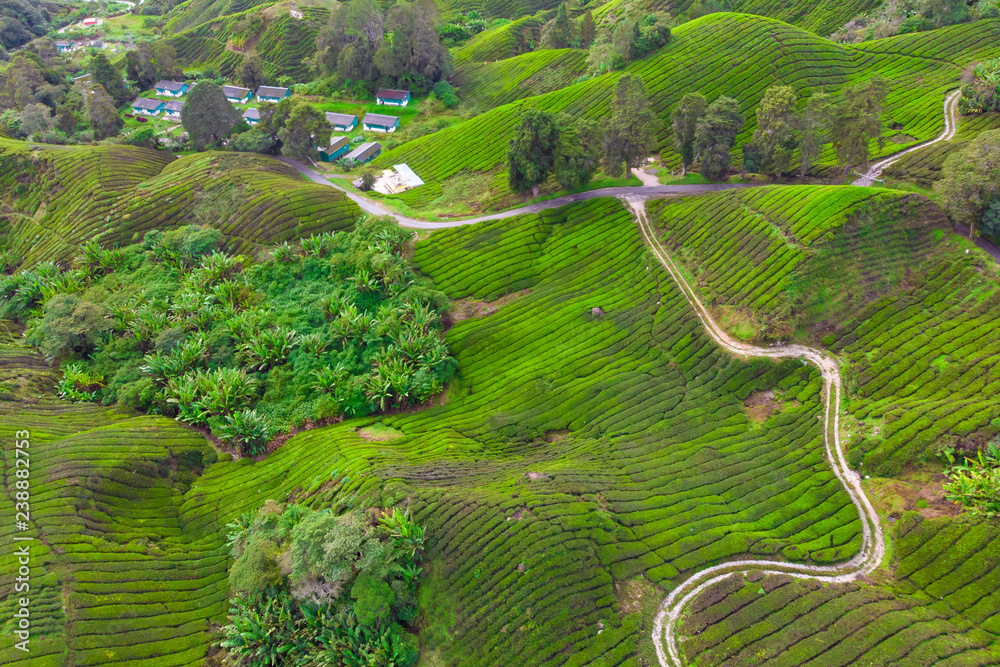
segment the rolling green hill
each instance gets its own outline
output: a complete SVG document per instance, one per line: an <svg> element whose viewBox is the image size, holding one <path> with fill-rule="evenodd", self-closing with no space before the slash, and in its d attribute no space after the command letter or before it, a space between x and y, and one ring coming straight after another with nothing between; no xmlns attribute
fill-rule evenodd
<svg viewBox="0 0 1000 667"><path fill-rule="evenodd" d="M843 187L777 187L657 203L650 208L667 245L673 246L705 298L719 307L720 321L738 335L749 336L763 332L786 339L792 335L831 348L846 364L845 383L851 399L847 410L860 425L852 446L851 461L865 472L893 477L916 460L933 461L941 444L986 441L1000 432L1000 407L994 399L1000 380L992 369L1000 357L1000 341L989 339L998 325L997 304L1000 298L997 270L975 250L967 256L961 250L975 247L949 231L937 209L919 197L878 189Z"/></svg>
<svg viewBox="0 0 1000 667"><path fill-rule="evenodd" d="M934 137L943 126L941 103L947 90L956 87L969 55L989 49L1000 53L1000 20L983 21L950 29L893 39L894 48L905 49L905 54L885 51L879 42L855 48L842 46L772 19L729 13L709 15L676 28L671 43L651 57L628 66L624 72L643 76L655 109L664 119L683 94L697 89L711 99L724 94L739 99L746 119L739 141L744 142L754 130L754 110L767 87L778 82L793 86L800 97L821 90L834 93L845 85L879 72L893 82L886 119L888 142L881 154L890 154L916 142ZM617 72L501 107L460 124L410 142L384 154L376 164L380 166L406 162L426 181L444 181L457 175L484 172L492 176L492 188L499 197L507 190L504 169L506 143L514 131L521 107L536 107L596 119L608 113ZM922 56L922 44L948 43L943 52L955 58L954 62ZM674 161L670 132L666 129L660 134L660 146L669 165ZM830 165L834 160L829 147L820 160Z"/></svg>
<svg viewBox="0 0 1000 667"><path fill-rule="evenodd" d="M167 16L165 28L170 33L180 32L218 18L232 14L236 14L262 6L276 4L276 0L186 0L172 9Z"/></svg>
<svg viewBox="0 0 1000 667"><path fill-rule="evenodd" d="M959 118L957 133L951 141L934 144L909 153L883 171L883 178L911 182L927 189L940 177L944 162L948 155L961 150L982 131L1000 129L1000 113L986 113L978 115Z"/></svg>
<svg viewBox="0 0 1000 667"><path fill-rule="evenodd" d="M175 158L168 153L126 146L39 147L11 140L0 140L0 181L1 185L0 234L6 235L7 246L30 265L45 260L67 260L75 255L81 243L94 238L105 244L125 244L140 240L143 233L154 228L162 230L206 220L219 226L229 240L232 251L243 252L259 244L273 243L352 225L360 211L357 206L337 190L305 181L291 168L272 158L251 154L229 153L205 153Z"/></svg>
<svg viewBox="0 0 1000 667"><path fill-rule="evenodd" d="M453 83L459 88L459 92L465 102L483 111L524 98L564 88L586 72L587 51L578 49L558 49L532 52L486 64L468 63L453 75Z"/></svg>
<svg viewBox="0 0 1000 667"><path fill-rule="evenodd" d="M649 658L649 617L646 607L662 595L649 581L668 589L696 568L747 552L818 563L845 559L860 547L858 513L823 459L819 375L798 362L742 361L718 352L666 272L647 257L633 220L618 201L604 199L497 223L437 233L417 244L415 260L459 304L446 340L460 362L460 376L439 406L383 419L404 435L393 442L364 441L355 430L372 422L359 419L298 435L263 461L222 461L206 466L169 504L198 558L216 553L221 525L271 498L283 500L290 495L314 504L347 503L357 493L408 499L432 541L422 603L429 624L423 640L426 649L459 664L638 664L640 655ZM192 664L198 656L162 642L180 632L195 633L205 626L191 614L157 636L160 664ZM125 647L132 635L107 633L73 652L113 646L118 661L154 655L148 641L134 654ZM779 410L762 418L748 412L743 399L771 389L783 398ZM99 589L121 605L143 587L116 580ZM490 316L459 319L458 312L507 294ZM74 575L78 582L96 580L102 550L82 562ZM6 403L4 425L24 423L36 406ZM203 595L214 595L221 559L200 573ZM192 605L203 620L219 612L214 598ZM62 491L70 498L89 498L80 477ZM86 449L99 468L111 470L104 449ZM65 569L68 557L53 550L51 569ZM142 550L169 540L146 538ZM11 438L4 439L9 474ZM79 442L94 437L84 424ZM75 450L62 444L61 462ZM153 460L169 459L167 452L156 450ZM127 632L132 621L113 626Z"/></svg>

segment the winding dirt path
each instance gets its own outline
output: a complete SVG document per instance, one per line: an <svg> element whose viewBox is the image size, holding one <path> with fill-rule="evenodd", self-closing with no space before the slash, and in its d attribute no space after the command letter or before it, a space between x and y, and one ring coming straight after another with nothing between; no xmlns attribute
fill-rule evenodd
<svg viewBox="0 0 1000 667"><path fill-rule="evenodd" d="M862 548L854 558L846 562L828 566L817 566L766 560L735 560L701 570L683 582L664 599L655 618L652 637L661 667L679 666L683 664L677 642L677 625L685 606L708 586L734 575L754 570L769 574L781 574L833 583L846 583L866 575L879 566L885 554L885 539L878 515L862 488L860 476L848 467L839 439L839 419L842 388L837 359L805 346L792 345L761 348L734 340L714 321L656 237L647 218L644 201L630 200L629 204L636 214L641 232L649 246L677 284L697 314L707 332L720 347L736 355L746 357L801 358L818 367L823 377L825 394L824 421L824 439L827 460L858 510L862 523Z"/></svg>
<svg viewBox="0 0 1000 667"><path fill-rule="evenodd" d="M905 155L916 150L953 138L957 130L957 121L955 116L960 90L956 90L946 97L943 106L945 126L941 134L935 138L912 147L872 164L864 175L852 182L854 186L870 186L877 180L883 170L896 162Z"/></svg>

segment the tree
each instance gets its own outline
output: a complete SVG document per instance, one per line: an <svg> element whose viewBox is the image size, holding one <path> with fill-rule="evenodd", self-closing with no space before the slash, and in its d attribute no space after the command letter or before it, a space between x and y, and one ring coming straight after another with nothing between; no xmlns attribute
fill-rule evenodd
<svg viewBox="0 0 1000 667"><path fill-rule="evenodd" d="M211 81L203 80L195 85L188 95L187 100L181 111L182 124L197 150L203 150L207 144L227 137L235 126L242 121L241 115L227 99L220 86Z"/></svg>
<svg viewBox="0 0 1000 667"><path fill-rule="evenodd" d="M558 119L559 135L553 167L553 175L562 188L575 191L589 183L600 162L602 148L600 131L595 123L582 118L575 121L563 114Z"/></svg>
<svg viewBox="0 0 1000 667"><path fill-rule="evenodd" d="M128 102L131 96L118 70L113 67L104 52L99 52L91 59L92 77L92 82L101 85L111 97L116 107Z"/></svg>
<svg viewBox="0 0 1000 667"><path fill-rule="evenodd" d="M881 118L886 98L891 89L887 79L877 74L866 81L847 87L844 92L844 98L838 109L833 125L833 144L837 152L838 159L844 166L845 176L853 165L860 164L867 166L869 158L869 145L872 140L877 141L879 148L884 147Z"/></svg>
<svg viewBox="0 0 1000 667"><path fill-rule="evenodd" d="M361 184L359 189L363 191L370 191L373 187L376 180L375 173L370 169L366 169L361 173L360 178Z"/></svg>
<svg viewBox="0 0 1000 667"><path fill-rule="evenodd" d="M282 155L301 160L317 157L316 146L330 144L331 127L322 112L301 98L288 98L279 103L277 113L282 116L278 137L282 142Z"/></svg>
<svg viewBox="0 0 1000 667"><path fill-rule="evenodd" d="M237 73L237 77L241 85L246 88L254 91L266 83L260 58L256 55L245 57Z"/></svg>
<svg viewBox="0 0 1000 667"><path fill-rule="evenodd" d="M558 138L558 128L553 114L535 109L528 109L521 112L521 124L516 133L514 138L510 140L507 153L508 167L508 182L512 191L520 194L531 190L536 197L539 187L547 178L553 167Z"/></svg>
<svg viewBox="0 0 1000 667"><path fill-rule="evenodd" d="M753 142L760 146L764 166L768 167L779 179L791 161L791 149L787 147L793 136L793 113L795 101L794 91L790 86L774 85L767 89L757 108L756 114L758 126L754 133Z"/></svg>
<svg viewBox="0 0 1000 667"><path fill-rule="evenodd" d="M641 77L630 75L623 75L616 82L612 116L604 134L604 167L606 174L617 178L631 169L641 166L645 160L657 147L657 133L661 126L661 122L650 106L647 92Z"/></svg>
<svg viewBox="0 0 1000 667"><path fill-rule="evenodd" d="M152 62L157 79L169 79L167 80L179 79L183 77L183 73L176 61L177 55L175 47L167 41L159 40L152 45Z"/></svg>
<svg viewBox="0 0 1000 667"><path fill-rule="evenodd" d="M136 49L131 50L126 53L126 74L130 80L135 81L140 91L150 90L158 80L152 45L147 42L140 42Z"/></svg>
<svg viewBox="0 0 1000 667"><path fill-rule="evenodd" d="M229 141L227 148L232 151L241 152L253 152L265 154L274 153L277 146L277 139L269 134L256 127L253 127L246 131L238 134L231 135Z"/></svg>
<svg viewBox="0 0 1000 667"><path fill-rule="evenodd" d="M686 93L674 109L672 124L675 143L682 162L682 178L686 173L688 168L696 159L695 133L699 119L704 115L707 105L705 97L699 93Z"/></svg>
<svg viewBox="0 0 1000 667"><path fill-rule="evenodd" d="M30 137L36 134L44 134L52 129L54 122L49 109L46 105L37 103L26 105L22 111L21 116L21 131L25 136Z"/></svg>
<svg viewBox="0 0 1000 667"><path fill-rule="evenodd" d="M45 81L42 70L34 55L23 51L16 54L0 80L0 108L22 109L25 105L35 102L34 93Z"/></svg>
<svg viewBox="0 0 1000 667"><path fill-rule="evenodd" d="M42 349L46 356L56 359L73 354L84 356L91 352L104 332L111 328L112 323L105 317L106 313L103 307L91 302L80 299L77 295L60 293L49 299L43 309L44 315L39 329L43 339Z"/></svg>
<svg viewBox="0 0 1000 667"><path fill-rule="evenodd" d="M115 136L122 128L123 122L111 97L101 85L93 85L85 97L85 106L88 120L94 133L95 138L100 139Z"/></svg>
<svg viewBox="0 0 1000 667"><path fill-rule="evenodd" d="M435 28L436 18L436 7L431 0L420 0L412 4L400 3L390 8L384 23L385 35L374 56L374 60L380 74L398 84L405 82L417 83L423 88L427 88L450 69L447 51L440 43L438 34Z"/></svg>
<svg viewBox="0 0 1000 667"><path fill-rule="evenodd" d="M566 3L562 2L557 9L556 17L547 23L543 31L542 43L544 48L555 49L560 49L565 48L569 45L571 38L571 27L567 10Z"/></svg>
<svg viewBox="0 0 1000 667"><path fill-rule="evenodd" d="M955 222L967 225L970 229L970 237L974 237L979 230L981 223L1000 194L1000 130L992 130L981 133L963 149L948 156L942 169L943 177L935 185L935 189L940 195L943 206ZM991 215L989 222L993 224Z"/></svg>
<svg viewBox="0 0 1000 667"><path fill-rule="evenodd" d="M69 136L76 132L78 121L76 116L71 109L66 106L62 106L57 115L56 125L60 131Z"/></svg>
<svg viewBox="0 0 1000 667"><path fill-rule="evenodd" d="M815 93L809 97L803 110L799 116L797 124L801 139L799 147L800 163L800 176L805 177L813 162L819 154L822 147L829 139L829 134L832 121L833 108L830 96L824 93Z"/></svg>
<svg viewBox="0 0 1000 667"><path fill-rule="evenodd" d="M743 117L737 100L722 95L708 107L705 114L698 122L696 129L696 143L702 159L701 174L711 181L721 179L727 172L731 159L730 151L743 124Z"/></svg>
<svg viewBox="0 0 1000 667"><path fill-rule="evenodd" d="M580 34L581 48L587 49L593 41L595 36L596 30L591 8L587 10L581 20L580 29Z"/></svg>

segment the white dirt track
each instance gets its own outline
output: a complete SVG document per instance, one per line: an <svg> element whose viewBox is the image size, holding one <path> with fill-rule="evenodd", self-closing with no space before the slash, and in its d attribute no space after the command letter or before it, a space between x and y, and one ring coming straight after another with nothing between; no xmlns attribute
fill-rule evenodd
<svg viewBox="0 0 1000 667"><path fill-rule="evenodd" d="M818 367L823 377L825 398L824 415L824 440L827 460L858 510L862 525L862 548L856 556L847 562L828 566L817 566L766 560L740 560L723 563L698 572L683 582L664 599L655 618L652 637L660 664L664 667L683 665L677 643L677 624L686 605L708 586L739 573L755 570L768 574L782 574L834 583L846 583L866 575L879 566L885 554L885 540L878 515L862 488L859 475L848 468L839 439L839 419L842 387L838 365L835 359L805 346L787 345L765 348L753 346L734 340L714 321L656 237L646 216L645 202L632 200L630 204L636 214L641 233L657 258L668 271L695 311L709 335L723 349L741 357L800 358Z"/></svg>

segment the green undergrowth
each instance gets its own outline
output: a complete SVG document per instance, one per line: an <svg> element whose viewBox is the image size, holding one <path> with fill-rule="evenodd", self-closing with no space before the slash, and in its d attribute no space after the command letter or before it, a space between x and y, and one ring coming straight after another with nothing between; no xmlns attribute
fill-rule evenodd
<svg viewBox="0 0 1000 667"><path fill-rule="evenodd" d="M141 240L144 233L153 229L166 230L197 222L219 228L226 238L229 251L246 254L263 245L351 227L361 211L339 191L303 180L291 167L269 157L251 154L210 152L176 158L164 152L126 146L41 147L18 141L0 140L0 241L29 266L45 260L70 260L85 241L96 240L105 245L125 245Z"/></svg>
<svg viewBox="0 0 1000 667"><path fill-rule="evenodd" d="M623 72L615 72L496 108L467 121L413 141L385 153L375 163L380 167L406 162L428 183L436 181L442 186L458 174L498 172L497 187L505 187L505 148L517 125L521 108L534 107L599 120L609 114L615 79L624 73L643 77L653 108L664 120L685 92L699 91L711 100L723 94L738 99L746 121L739 135L738 146L749 140L755 127L754 111L767 87L779 82L792 86L800 99L814 92L834 93L877 72L893 82L884 119L888 141L881 152L873 143L874 153L886 155L937 135L943 127L942 104L947 91L956 87L969 58L999 49L1000 20L989 20L912 36L895 46L906 53L898 53L876 42L853 46L842 46L776 20L736 13L715 13L684 24L673 30L671 42L651 57L630 64ZM658 138L666 167L678 165L668 122ZM834 166L835 156L829 145L820 156L818 165ZM925 45L933 43L935 52Z"/></svg>
<svg viewBox="0 0 1000 667"><path fill-rule="evenodd" d="M439 316L448 301L409 269L401 251L408 236L392 222L380 218L360 224L349 232L309 237L297 248L285 243L253 265L249 258L216 252L219 231L193 227L167 233L149 232L142 243L111 252L88 243L74 270L60 273L45 267L0 278L0 314L27 323L26 338L64 366L60 394L67 399L123 404L154 414L174 416L190 425L211 427L212 434L252 455L260 453L271 436L314 422L418 404L439 393L455 369L441 336Z"/></svg>

